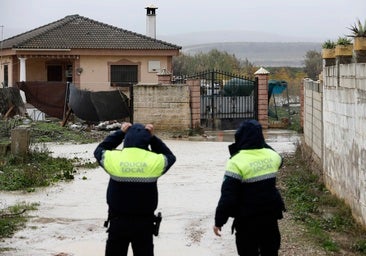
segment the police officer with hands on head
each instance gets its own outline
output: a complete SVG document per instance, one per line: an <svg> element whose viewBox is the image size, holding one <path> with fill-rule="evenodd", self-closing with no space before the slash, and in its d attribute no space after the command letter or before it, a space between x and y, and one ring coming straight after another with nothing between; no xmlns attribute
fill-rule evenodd
<svg viewBox="0 0 366 256"><path fill-rule="evenodd" d="M137 123L133 124L126 122L122 124L121 129L112 133L101 142L94 151L94 155L98 162L110 176L107 192L108 216L107 227L109 223L105 255L110 256L127 256L129 244L131 244L134 256L150 256L154 255L153 233L156 235L156 218L155 213L158 203L158 194L157 181L159 177L166 173L176 160L175 156L162 140L153 134L153 124L144 125ZM120 151L116 149L123 141L123 147Z"/></svg>
<svg viewBox="0 0 366 256"><path fill-rule="evenodd" d="M281 196L276 186L276 174L282 165L282 159L280 155L267 144L264 139L261 126L259 122L255 120L247 120L242 122L235 134L235 142L229 146L229 151L231 156L226 165L226 169L221 189L221 195L215 213L215 223L213 230L217 236L221 236L221 228L227 222L229 217L234 217L232 231L236 231L236 245L239 256L277 256L279 251L281 238L277 220L283 217L282 212L286 210Z"/></svg>

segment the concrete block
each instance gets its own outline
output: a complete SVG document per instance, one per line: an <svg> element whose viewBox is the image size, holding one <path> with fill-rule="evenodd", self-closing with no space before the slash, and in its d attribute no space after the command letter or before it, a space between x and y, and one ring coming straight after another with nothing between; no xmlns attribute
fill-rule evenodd
<svg viewBox="0 0 366 256"><path fill-rule="evenodd" d="M23 155L28 154L29 150L30 138L30 134L29 127L27 126L20 126L18 127L17 127L11 131L11 150L12 154L21 155Z"/></svg>

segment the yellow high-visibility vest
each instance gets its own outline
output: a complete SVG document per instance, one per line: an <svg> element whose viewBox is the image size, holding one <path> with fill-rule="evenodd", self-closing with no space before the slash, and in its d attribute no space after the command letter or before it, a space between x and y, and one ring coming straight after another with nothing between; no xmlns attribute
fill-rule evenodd
<svg viewBox="0 0 366 256"><path fill-rule="evenodd" d="M254 149L242 150L231 158L227 163L225 175L241 180L244 183L250 183L274 177L276 177L276 173L277 173L281 164L281 156L276 152L270 149L266 148L260 149Z"/></svg>
<svg viewBox="0 0 366 256"><path fill-rule="evenodd" d="M166 160L164 154L159 154L146 150L138 148L125 148L121 150L106 150L103 155L101 163L105 170L110 176L114 180L118 181L133 182L154 182L163 174L166 164Z"/></svg>

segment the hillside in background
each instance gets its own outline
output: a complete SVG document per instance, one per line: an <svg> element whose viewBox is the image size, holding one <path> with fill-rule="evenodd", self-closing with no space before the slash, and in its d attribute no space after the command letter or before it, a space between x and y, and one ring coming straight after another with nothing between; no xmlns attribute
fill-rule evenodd
<svg viewBox="0 0 366 256"><path fill-rule="evenodd" d="M303 66L304 59L307 51L312 50L321 51L321 43L299 42L237 42L233 43L227 42L222 43L213 43L193 45L183 46L182 51L185 54L193 55L201 52L206 53L213 49L216 49L220 51L225 51L230 54L234 54L237 58L243 60L247 59L252 63L257 66L271 67L280 66L299 67Z"/></svg>
<svg viewBox="0 0 366 256"><path fill-rule="evenodd" d="M269 66L273 67L280 66L299 67L303 66L304 57L307 51L312 50L321 51L321 39L317 38L305 38L293 35L283 35L266 33L253 31L232 31L207 31L192 33L167 36L159 36L159 39L182 46L182 52L188 54L205 53L213 49L215 49L233 54L238 58L243 60L247 59L252 63L258 66Z"/></svg>

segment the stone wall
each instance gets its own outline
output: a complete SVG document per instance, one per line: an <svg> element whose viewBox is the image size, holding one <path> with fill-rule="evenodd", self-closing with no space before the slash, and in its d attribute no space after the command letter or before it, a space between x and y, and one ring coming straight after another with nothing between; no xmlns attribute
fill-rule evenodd
<svg viewBox="0 0 366 256"><path fill-rule="evenodd" d="M156 84L154 85L138 85L134 86L134 122L141 123L152 123L155 129L157 130L173 132L186 132L191 128L191 124L190 95L189 85L168 85Z"/></svg>
<svg viewBox="0 0 366 256"><path fill-rule="evenodd" d="M172 75L165 71L158 74L158 84L141 84L134 86L134 100L133 104L134 108L134 122L143 123L153 123L156 130L172 133L177 132L186 133L193 129L200 129L201 125L200 91L200 80L196 79L188 79L185 84L171 84ZM268 129L268 76L269 72L261 67L255 74L258 81L258 106L255 106L258 112L258 119L264 129Z"/></svg>
<svg viewBox="0 0 366 256"><path fill-rule="evenodd" d="M354 63L350 64L339 64L323 68L323 84L319 83L319 90L317 83L310 81L304 81L304 129L305 143L312 148L315 154L320 156L323 164L323 173L324 181L328 189L346 202L351 208L353 214L358 221L366 226L366 114L366 63ZM323 121L319 123L318 118L322 118L318 108L321 109ZM322 143L322 149L319 149L317 139ZM321 96L321 86L324 90ZM316 153L321 150L322 154Z"/></svg>

